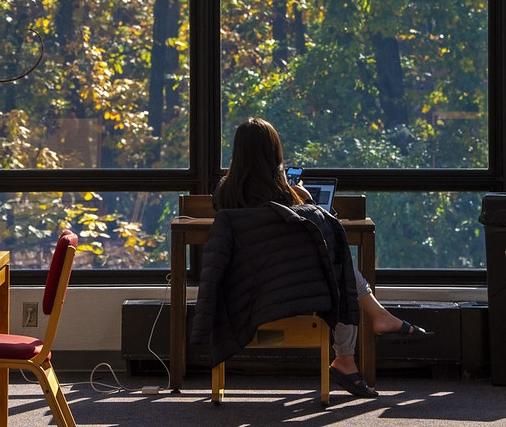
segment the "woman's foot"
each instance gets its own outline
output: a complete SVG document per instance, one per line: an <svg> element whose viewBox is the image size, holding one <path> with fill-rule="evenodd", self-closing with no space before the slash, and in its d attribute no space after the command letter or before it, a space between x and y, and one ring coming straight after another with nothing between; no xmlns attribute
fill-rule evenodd
<svg viewBox="0 0 506 427"><path fill-rule="evenodd" d="M336 369L340 372L344 374L349 374L353 373L358 372L358 368L355 363L354 356L346 356L336 357L332 362L331 366Z"/></svg>
<svg viewBox="0 0 506 427"><path fill-rule="evenodd" d="M373 330L376 335L381 335L385 333L400 332L403 326L403 320L396 317L389 312L385 308L375 314L372 320L373 322ZM414 331L413 326L410 325L406 335L411 335Z"/></svg>
<svg viewBox="0 0 506 427"><path fill-rule="evenodd" d="M369 387L359 373L356 365L353 356L344 356L333 359L334 360L329 368L331 378L344 389L353 395L358 397L373 398L377 397L378 393L373 388Z"/></svg>

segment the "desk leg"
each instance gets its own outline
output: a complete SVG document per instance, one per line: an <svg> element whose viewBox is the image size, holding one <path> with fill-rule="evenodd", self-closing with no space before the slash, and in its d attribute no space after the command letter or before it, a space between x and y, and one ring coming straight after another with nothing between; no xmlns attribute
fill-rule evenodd
<svg viewBox="0 0 506 427"><path fill-rule="evenodd" d="M9 323L10 301L9 289L10 281L9 266L5 266L5 281L2 285L0 282L0 333L9 334ZM0 368L0 427L7 427L8 409L8 394L9 372L8 368Z"/></svg>
<svg viewBox="0 0 506 427"><path fill-rule="evenodd" d="M362 310L361 315L359 333L359 344L360 352L359 369L368 385L374 387L376 383L376 339L373 330L372 323ZM362 239L360 262L361 272L370 285L373 292L375 292L375 232L363 233Z"/></svg>
<svg viewBox="0 0 506 427"><path fill-rule="evenodd" d="M182 387L185 370L186 330L186 254L184 240L184 233L172 231L171 240L171 286L170 290L171 300L170 346L170 357L171 387L174 392L178 392Z"/></svg>

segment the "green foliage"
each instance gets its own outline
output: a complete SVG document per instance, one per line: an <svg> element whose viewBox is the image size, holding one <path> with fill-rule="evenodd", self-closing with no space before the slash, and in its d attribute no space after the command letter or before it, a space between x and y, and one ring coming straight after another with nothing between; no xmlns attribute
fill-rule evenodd
<svg viewBox="0 0 506 427"><path fill-rule="evenodd" d="M38 45L25 34L25 28L32 27L44 38L45 56L40 66L26 78L13 84L0 86L0 168L5 169L42 169L107 167L122 168L147 168L188 167L188 38L188 6L186 1L179 1L178 35L166 42L176 50L179 67L173 76L180 94L175 114L165 121L163 136L154 137L148 123L149 72L151 63L154 0L70 2L66 0L46 0L35 2L24 0L4 0L0 7L0 77L18 73L30 63L38 52ZM85 267L136 268L167 265L168 257L165 235L166 221L148 214L164 210L174 215L177 202L173 195L152 195L148 198L145 193L103 194L91 193L69 194L53 193L21 193L0 195L0 232L3 244L13 249L18 266L40 268L61 228L71 227L80 234L78 265ZM26 248L39 246L42 252L34 257L34 251Z"/></svg>
<svg viewBox="0 0 506 427"><path fill-rule="evenodd" d="M228 164L235 127L249 115L266 117L280 130L287 163L309 167L350 168L488 168L487 81L487 2L480 0L411 1L407 0L286 0L288 57L284 63L272 61L280 42L272 32L274 15L273 0L221 0L223 163ZM72 2L65 0L5 0L0 3L0 78L24 68L37 56L38 46L23 30L30 25L45 37L46 59L31 75L15 84L0 85L0 165L1 169L116 168L188 168L189 80L189 13L187 0L177 0L178 28L164 43L178 64L164 78L172 87L166 88L161 130L156 134L150 126L150 88L155 0L119 0ZM163 242L167 220L176 212L176 197L141 193L109 194L16 193L0 195L0 235L13 246L41 241L49 248L59 229L70 226L81 234L82 265L121 268L165 265L168 255ZM379 266L426 267L483 266L482 236L476 222L480 195L460 193L371 193L367 204L378 225ZM398 51L386 70L381 70L381 41L392 42ZM403 109L407 119L394 126L388 126L388 102ZM27 253L22 257L25 267L40 262ZM80 4L68 14L64 6ZM303 23L296 24L296 16L300 11ZM304 49L296 46L302 35Z"/></svg>
<svg viewBox="0 0 506 427"><path fill-rule="evenodd" d="M223 70L226 75L223 81L223 164L229 163L234 130L241 121L251 115L264 117L276 125L281 135L287 163L311 167L336 168L484 168L488 166L487 77L487 4L483 1L442 0L435 2L415 2L407 0L318 2L304 3L303 18L306 24L306 53L298 54L293 48L286 67L277 67L271 62L272 51L265 51L261 62L257 61L258 53L250 46L264 46L272 37L269 26L257 25L254 31L245 26L254 21L259 12L247 2L222 1ZM378 224L378 264L383 267L476 267L484 265L483 241L477 221L480 195L457 193L369 193L368 210ZM402 78L389 83L403 86L408 121L393 128L386 127L382 99L384 89L379 83L377 48L374 43L374 37L393 38L398 48ZM262 8L263 15L270 21L269 8ZM288 12L299 3L287 1Z"/></svg>

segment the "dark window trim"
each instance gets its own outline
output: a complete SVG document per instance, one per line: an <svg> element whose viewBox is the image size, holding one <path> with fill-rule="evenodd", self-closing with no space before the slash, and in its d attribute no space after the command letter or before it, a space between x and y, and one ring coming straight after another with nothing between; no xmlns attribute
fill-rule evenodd
<svg viewBox="0 0 506 427"><path fill-rule="evenodd" d="M503 187L503 182L501 178L481 171L439 170L402 170L396 169L388 170L366 169L305 169L302 176L321 177L330 177L338 179L338 191L419 191L423 192L430 191L500 191ZM221 170L215 181L227 171Z"/></svg>
<svg viewBox="0 0 506 427"><path fill-rule="evenodd" d="M472 269L464 270L448 269L444 270L434 269L376 269L376 285L405 286L425 286L429 285L452 286L486 287L486 269Z"/></svg>
<svg viewBox="0 0 506 427"><path fill-rule="evenodd" d="M127 169L95 170L64 169L60 170L9 170L0 172L0 192L26 192L49 191L148 191L179 191L191 190L197 186L199 182L198 178L188 170L145 170Z"/></svg>
<svg viewBox="0 0 506 427"><path fill-rule="evenodd" d="M440 270L434 269L376 269L377 278L376 285L421 286L432 285L482 287L486 287L486 270L480 269L457 270L453 269ZM171 271L167 269L140 269L136 270L73 270L70 285L74 287L97 286L121 286L128 285L151 286L163 286L167 284L166 277ZM47 275L47 270L19 270L13 269L11 273L13 287L43 286ZM189 285L197 285L199 280L193 280Z"/></svg>

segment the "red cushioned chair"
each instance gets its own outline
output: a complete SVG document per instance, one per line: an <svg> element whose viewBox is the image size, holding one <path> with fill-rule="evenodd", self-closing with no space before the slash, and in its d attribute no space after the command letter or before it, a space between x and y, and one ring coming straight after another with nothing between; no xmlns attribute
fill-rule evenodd
<svg viewBox="0 0 506 427"><path fill-rule="evenodd" d="M19 369L31 371L37 378L47 400L58 426L77 426L65 398L53 368L50 362L52 345L54 340L72 268L73 261L78 239L77 235L66 229L59 238L51 263L46 281L43 302L43 314L50 315L44 341L32 337L7 334L0 334L0 369ZM7 411L1 411L0 418L0 426L7 426ZM8 398L7 390L0 390L4 395L5 402Z"/></svg>

